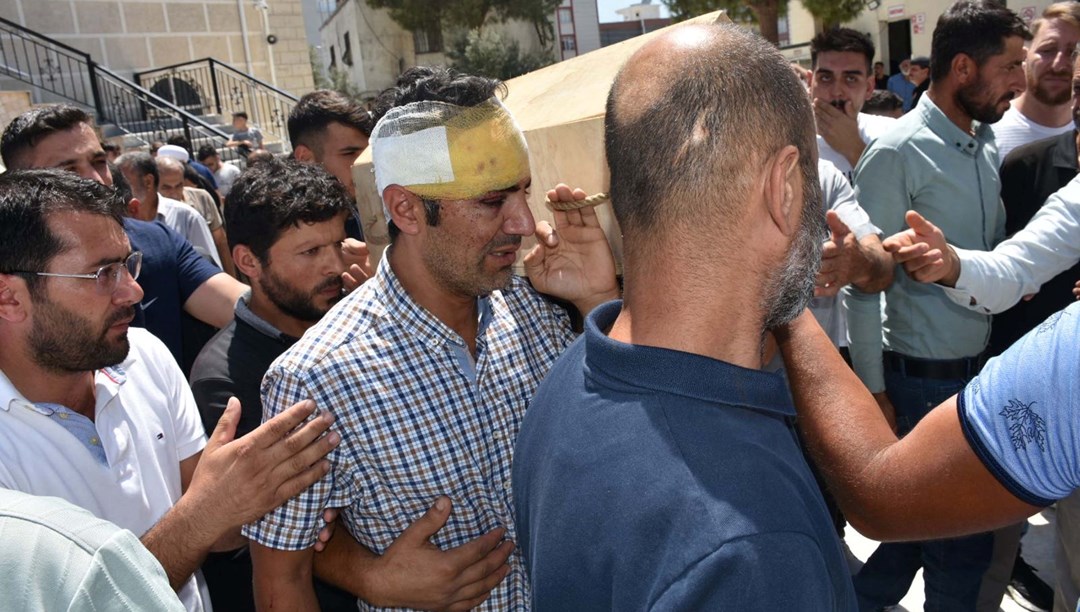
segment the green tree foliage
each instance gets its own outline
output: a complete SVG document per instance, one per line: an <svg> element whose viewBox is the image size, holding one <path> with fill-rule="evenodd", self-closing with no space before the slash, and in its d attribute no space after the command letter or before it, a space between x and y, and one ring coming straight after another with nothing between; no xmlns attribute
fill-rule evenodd
<svg viewBox="0 0 1080 612"><path fill-rule="evenodd" d="M729 16L733 21L740 22L754 21L754 17L752 12L743 0L662 0L671 12L672 20L678 22L718 10L726 10Z"/></svg>
<svg viewBox="0 0 1080 612"><path fill-rule="evenodd" d="M314 46L309 46L309 57L312 69L315 89L328 89L336 91L351 98L360 100L361 90L349 80L347 73L341 69L336 67L330 68L328 72L323 68L320 54Z"/></svg>
<svg viewBox="0 0 1080 612"><path fill-rule="evenodd" d="M787 0L662 0L671 12L674 21L680 21L718 10L726 10L729 17L736 22L754 22L758 24L761 36L777 45L779 38L777 20L786 9Z"/></svg>
<svg viewBox="0 0 1080 612"><path fill-rule="evenodd" d="M865 8L865 0L800 0L805 8L816 18L821 21L825 28L838 26L844 22L850 21L857 17Z"/></svg>
<svg viewBox="0 0 1080 612"><path fill-rule="evenodd" d="M457 38L447 53L453 68L464 73L480 75L506 80L551 64L553 60L550 52L523 54L517 41L511 40L490 31L472 31L465 35Z"/></svg>
<svg viewBox="0 0 1080 612"><path fill-rule="evenodd" d="M753 21L758 24L763 37L775 44L780 40L776 22L780 16L786 13L787 0L662 0L669 8L675 21L679 21L717 10L727 10L730 18L737 22ZM802 4L812 16L819 20L827 27L835 26L855 18L865 7L865 0L801 0Z"/></svg>
<svg viewBox="0 0 1080 612"><path fill-rule="evenodd" d="M488 23L517 19L531 23L536 30L542 44L547 45L553 38L551 20L555 10L560 4L560 0L366 0L370 7L386 9L392 19L405 29L411 31L424 30L438 23L445 29L462 29L479 31Z"/></svg>

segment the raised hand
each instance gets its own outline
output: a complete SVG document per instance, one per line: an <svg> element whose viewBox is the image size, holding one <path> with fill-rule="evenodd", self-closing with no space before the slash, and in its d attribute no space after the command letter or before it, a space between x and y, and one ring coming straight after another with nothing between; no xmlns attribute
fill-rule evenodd
<svg viewBox="0 0 1080 612"><path fill-rule="evenodd" d="M537 224L536 235L538 243L524 258L525 270L533 285L540 292L572 302L584 315L601 303L619 297L613 256L594 208L588 207L576 210L554 212L556 228L543 221ZM584 200L587 196L584 191L561 184L547 193L548 200L568 202Z"/></svg>
<svg viewBox="0 0 1080 612"><path fill-rule="evenodd" d="M374 275L374 266L370 259L370 253L366 243L352 238L346 238L342 243L342 253L344 262L346 266L346 270L342 275L345 290L349 292L357 288Z"/></svg>
<svg viewBox="0 0 1080 612"><path fill-rule="evenodd" d="M214 526L223 532L261 517L310 486L328 472L330 463L323 458L341 441L337 432L327 432L334 419L329 413L323 413L310 421L302 423L315 412L315 403L310 400L299 402L238 440L234 438L240 415L240 400L231 398L204 450L184 497L196 507L208 527Z"/></svg>
<svg viewBox="0 0 1080 612"><path fill-rule="evenodd" d="M850 100L845 102L844 109L839 109L833 106L830 101L815 98L813 104L818 134L835 150L843 155L854 168L866 147L859 133L857 119L858 114Z"/></svg>
<svg viewBox="0 0 1080 612"><path fill-rule="evenodd" d="M815 280L815 297L836 295L843 287L851 282L855 264L853 258L861 257L858 242L848 228L840 219L835 211L827 211L826 220L830 230L830 236L823 246L821 266Z"/></svg>
<svg viewBox="0 0 1080 612"><path fill-rule="evenodd" d="M901 231L886 239L883 243L885 250L892 254L896 263L902 264L907 274L916 281L927 283L937 283L954 287L960 272L960 262L948 244L942 231L915 211L909 210L904 217L911 229Z"/></svg>

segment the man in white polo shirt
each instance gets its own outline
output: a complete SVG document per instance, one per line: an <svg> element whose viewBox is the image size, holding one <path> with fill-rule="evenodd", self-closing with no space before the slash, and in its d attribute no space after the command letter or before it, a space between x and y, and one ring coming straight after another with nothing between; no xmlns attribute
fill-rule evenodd
<svg viewBox="0 0 1080 612"><path fill-rule="evenodd" d="M0 177L0 374L0 487L62 498L135 533L160 562L188 610L209 610L209 601L197 569L207 552L218 546L238 546L240 525L266 513L325 474L328 465L320 459L339 441L337 434L323 435L331 419L317 418L290 434L315 409L310 401L289 408L289 418L264 425L242 440L232 441L240 413L239 403L233 400L208 443L189 389L169 350L146 330L128 329L143 293L137 282L142 253L132 252L121 222L126 203L111 188L62 170L12 171Z"/></svg>

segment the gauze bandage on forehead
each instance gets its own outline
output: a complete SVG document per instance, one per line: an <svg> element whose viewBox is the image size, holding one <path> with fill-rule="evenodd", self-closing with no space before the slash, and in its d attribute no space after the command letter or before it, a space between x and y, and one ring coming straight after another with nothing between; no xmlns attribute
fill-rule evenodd
<svg viewBox="0 0 1080 612"><path fill-rule="evenodd" d="M373 164L378 192L382 195L388 185L397 184L426 199L445 200L469 199L513 186L529 174L528 152L524 137L511 114L495 97L477 106L466 107L440 102L416 102L392 109L375 126L371 140Z"/></svg>

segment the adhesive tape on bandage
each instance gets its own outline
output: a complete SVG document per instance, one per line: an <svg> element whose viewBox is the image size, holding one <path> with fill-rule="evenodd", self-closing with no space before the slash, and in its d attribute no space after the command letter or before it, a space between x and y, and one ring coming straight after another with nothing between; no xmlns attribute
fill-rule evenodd
<svg viewBox="0 0 1080 612"><path fill-rule="evenodd" d="M397 184L424 198L440 200L470 199L497 190L509 188L529 174L528 152L524 137L509 111L494 97L478 106L465 107L439 102L416 102L392 109L381 119L372 132L372 154L377 188L380 196L388 185Z"/></svg>

